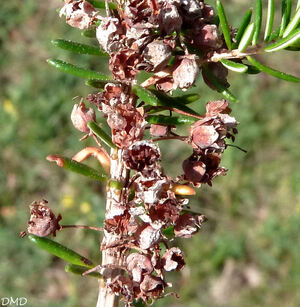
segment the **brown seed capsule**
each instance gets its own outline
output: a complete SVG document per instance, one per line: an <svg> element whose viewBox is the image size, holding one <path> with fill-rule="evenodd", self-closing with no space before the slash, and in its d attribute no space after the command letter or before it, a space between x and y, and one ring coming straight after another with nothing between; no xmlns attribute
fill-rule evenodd
<svg viewBox="0 0 300 307"><path fill-rule="evenodd" d="M71 116L71 120L75 128L82 132L87 133L91 132L87 125L88 121L95 121L96 119L95 111L94 110L90 108L86 108L84 103L80 101L80 104L75 104L72 111Z"/></svg>
<svg viewBox="0 0 300 307"><path fill-rule="evenodd" d="M30 233L40 237L45 237L51 234L56 235L56 231L60 230L60 226L58 222L62 219L60 214L56 219L55 215L49 207L45 206L48 201L42 200L38 202L33 202L30 206L30 219L28 223L28 233Z"/></svg>

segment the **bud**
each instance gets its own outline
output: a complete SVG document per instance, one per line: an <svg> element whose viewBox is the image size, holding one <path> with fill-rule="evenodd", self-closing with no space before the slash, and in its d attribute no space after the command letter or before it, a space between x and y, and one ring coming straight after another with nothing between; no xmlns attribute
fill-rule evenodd
<svg viewBox="0 0 300 307"><path fill-rule="evenodd" d="M72 111L71 116L71 120L75 128L82 132L87 133L91 132L87 125L88 121L95 121L96 119L95 111L91 108L86 108L84 103L80 101L80 104L75 104Z"/></svg>

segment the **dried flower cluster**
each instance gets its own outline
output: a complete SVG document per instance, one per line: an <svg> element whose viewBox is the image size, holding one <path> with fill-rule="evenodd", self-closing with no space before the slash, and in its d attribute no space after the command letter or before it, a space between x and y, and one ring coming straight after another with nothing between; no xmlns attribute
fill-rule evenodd
<svg viewBox="0 0 300 307"><path fill-rule="evenodd" d="M101 48L110 55L109 66L114 78L114 83L107 83L102 92L88 95L87 99L101 111L111 129L113 142L118 149L118 158L115 152L111 155L112 162L111 171L112 179L121 181L124 187L120 190L111 187L108 193L109 203L106 214L104 238L102 245L103 252L110 250L110 255L119 250L123 258L122 273L112 278L107 278L106 285L111 291L121 296L129 306L133 300L142 299L146 302L150 302L164 295L165 288L169 286L165 278L165 272L183 269L184 263L182 251L177 247L171 247L166 233L171 231L174 237L189 238L200 229L206 217L188 211L188 199L183 198L184 193L175 188L182 184L198 186L202 183L210 184L217 175L226 175L226 169L219 166L222 154L226 147L225 138L233 139L236 132L237 121L229 115L231 111L226 100L208 102L206 109L206 114L191 126L189 137L180 138L192 147L193 153L183 164L184 175L174 179L165 174L160 164L161 154L158 146L151 140L145 140L145 130L147 126L147 111L132 90L132 85L137 84L137 74L143 70L154 74L144 83L145 88L153 84L159 91L170 92L176 89L187 90L194 84L201 70L199 55L204 58L214 51L221 50L224 43L223 38L219 36L214 20L214 12L210 6L199 0L146 0L138 1L134 0L118 1L116 10L107 10L107 17L101 17L86 0L67 0L60 13L65 15L70 26L85 29L101 20L97 26L96 35ZM95 113L82 103L74 107L71 118L75 127L84 133L89 134L88 121L95 121ZM170 125L151 125L150 134L160 137L175 136ZM210 70L226 84L227 70L214 63L210 63ZM121 162L119 177L114 173L114 165L116 158ZM204 80L211 86L206 77L203 72ZM192 52L197 49L199 53ZM122 172L127 174L122 177Z"/></svg>

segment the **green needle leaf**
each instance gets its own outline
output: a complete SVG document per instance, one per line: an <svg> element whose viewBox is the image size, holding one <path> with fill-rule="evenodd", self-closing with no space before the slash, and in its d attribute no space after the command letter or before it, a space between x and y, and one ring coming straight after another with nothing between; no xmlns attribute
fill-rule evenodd
<svg viewBox="0 0 300 307"><path fill-rule="evenodd" d="M88 0L86 0L94 6L94 8L102 9L106 9L105 4L105 2L104 1ZM117 6L113 3L110 2L108 3L109 9L114 10L112 9L117 9Z"/></svg>
<svg viewBox="0 0 300 307"><path fill-rule="evenodd" d="M282 0L282 16L280 28L280 37L282 37L283 33L286 28L286 27L290 20L291 13L292 1L290 0Z"/></svg>
<svg viewBox="0 0 300 307"><path fill-rule="evenodd" d="M248 69L249 68L245 65L241 63L239 63L226 59L222 59L221 62L226 68L235 72L241 73L245 73Z"/></svg>
<svg viewBox="0 0 300 307"><path fill-rule="evenodd" d="M104 132L95 122L91 121L90 120L87 125L101 141L108 146L112 148L116 148L116 146L112 141L111 137Z"/></svg>
<svg viewBox="0 0 300 307"><path fill-rule="evenodd" d="M183 103L181 103L181 97L174 97L174 98L163 93L159 91L155 90L151 90L151 91L158 99L158 106L165 106L171 108L175 108L188 113L197 115L199 114L192 109L187 106Z"/></svg>
<svg viewBox="0 0 300 307"><path fill-rule="evenodd" d="M52 66L56 68L61 71L80 77L89 79L106 80L111 79L107 76L95 71L84 69L57 59L48 59L47 62Z"/></svg>
<svg viewBox="0 0 300 307"><path fill-rule="evenodd" d="M284 32L283 33L283 37L287 37L294 29L296 29L300 21L300 7L298 7L296 12L294 16L289 23L286 28Z"/></svg>
<svg viewBox="0 0 300 307"><path fill-rule="evenodd" d="M252 43L255 47L257 44L259 39L261 27L262 21L262 0L256 0L255 15L254 21L255 27L255 31L253 37Z"/></svg>
<svg viewBox="0 0 300 307"><path fill-rule="evenodd" d="M88 38L95 38L96 36L96 29L94 28L90 28L92 29L87 29L81 32L81 35Z"/></svg>
<svg viewBox="0 0 300 307"><path fill-rule="evenodd" d="M279 71L266 66L258 62L253 58L249 56L247 58L249 62L260 70L277 78L285 80L291 82L300 82L300 79L296 77Z"/></svg>
<svg viewBox="0 0 300 307"><path fill-rule="evenodd" d="M254 23L252 23L248 25L242 37L238 47L239 52L242 52L246 50L246 49L249 45L253 37L255 30L255 28Z"/></svg>
<svg viewBox="0 0 300 307"><path fill-rule="evenodd" d="M300 40L300 29L295 29L291 34L284 38L272 44L267 46L264 50L267 52L273 52L284 49L290 46Z"/></svg>
<svg viewBox="0 0 300 307"><path fill-rule="evenodd" d="M147 104L151 105L152 106L157 106L159 105L159 101L158 99L152 92L145 88L137 84L132 86L132 90L135 95L136 95L143 101Z"/></svg>
<svg viewBox="0 0 300 307"><path fill-rule="evenodd" d="M104 80L106 81L100 80L90 79L85 82L85 84L91 87L97 88L100 89L104 89L105 85L108 83L118 83L114 80Z"/></svg>
<svg viewBox="0 0 300 307"><path fill-rule="evenodd" d="M67 264L65 267L65 271L68 272L73 273L73 274L82 276L83 273L87 271L87 268L83 266L72 264ZM93 272L84 276L87 276L99 278L102 278L101 274L97 272Z"/></svg>
<svg viewBox="0 0 300 307"><path fill-rule="evenodd" d="M72 250L54 241L47 238L35 236L31 234L27 236L30 240L30 241L37 245L40 248L64 260L73 264L78 265L85 267L92 268L93 264L91 261Z"/></svg>
<svg viewBox="0 0 300 307"><path fill-rule="evenodd" d="M47 160L51 162L56 162L58 166L71 171L91 178L95 180L103 181L107 181L107 177L104 172L99 171L92 168L84 164L80 163L68 158L55 155L48 155Z"/></svg>
<svg viewBox="0 0 300 307"><path fill-rule="evenodd" d="M221 26L225 41L228 48L230 50L232 49L232 45L231 40L230 31L227 20L224 8L220 0L217 0L216 2L216 6L218 14L220 21Z"/></svg>
<svg viewBox="0 0 300 307"><path fill-rule="evenodd" d="M222 84L219 80L207 67L203 67L204 73L205 71L206 76L214 87L215 87L218 92L222 94L225 98L234 102L238 102L238 99Z"/></svg>
<svg viewBox="0 0 300 307"><path fill-rule="evenodd" d="M246 64L245 64L248 68L247 72L245 73L250 74L257 74L261 72L259 69L252 65Z"/></svg>
<svg viewBox="0 0 300 307"><path fill-rule="evenodd" d="M242 21L235 38L236 42L234 44L234 48L236 48L238 46L241 39L245 31L251 20L253 10L251 9L249 9L245 14Z"/></svg>
<svg viewBox="0 0 300 307"><path fill-rule="evenodd" d="M176 97L172 98L178 103L183 104L189 104L194 102L200 99L200 95L196 94L185 94L187 95L178 96L180 97Z"/></svg>
<svg viewBox="0 0 300 307"><path fill-rule="evenodd" d="M269 41L269 38L271 34L273 26L274 19L275 5L274 0L268 0L268 4L267 17L265 30L264 39L265 41Z"/></svg>
<svg viewBox="0 0 300 307"><path fill-rule="evenodd" d="M169 125L173 125L178 126L176 125L192 124L196 121L198 120L198 119L187 116L174 116L156 115L148 115L146 119L148 123L152 124Z"/></svg>
<svg viewBox="0 0 300 307"><path fill-rule="evenodd" d="M92 46L71 41L70 40L56 39L57 40L52 40L51 43L55 46L62 49L81 54L95 55L100 56L108 56L108 54L103 51L98 47Z"/></svg>

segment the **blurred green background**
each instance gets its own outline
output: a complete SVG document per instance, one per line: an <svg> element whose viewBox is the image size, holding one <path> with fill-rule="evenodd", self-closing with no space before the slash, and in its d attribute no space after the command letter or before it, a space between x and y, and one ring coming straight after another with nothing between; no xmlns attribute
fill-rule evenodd
<svg viewBox="0 0 300 307"><path fill-rule="evenodd" d="M85 97L91 90L79 79L59 72L48 66L45 61L48 57L56 57L83 66L103 71L107 70L107 65L96 57L80 56L58 50L51 46L50 40L57 38L72 39L87 43L96 43L81 36L80 31L67 26L55 11L61 5L61 1L10 0L1 2L0 9L0 204L0 297L27 297L29 306L95 306L98 286L96 280L87 277L81 278L64 272L64 263L33 246L26 238L20 240L18 233L25 229L29 212L28 205L34 200L46 198L54 212L63 214L64 224L78 224L103 225L105 188L85 178L65 172L44 159L49 154L60 154L70 157L86 145L93 143L89 140L79 143L81 134L73 128L69 118L74 102L72 98L78 95ZM247 155L234 148L227 148L222 165L229 169L228 175L216 179L212 188L204 186L191 201L192 208L206 215L209 220L194 238L174 242L183 249L187 264L182 272L168 275L180 297L179 301L171 296L154 304L154 306L194 307L205 306L300 306L300 239L300 149L300 108L299 85L287 83L262 74L255 76L239 76L232 74L229 78L232 84L232 90L240 99L240 103L232 106L233 114L240 122L236 144L248 150ZM80 230L64 230L56 239L95 261L99 261L99 237L97 233ZM170 141L162 146L165 169L172 175L180 175L179 163L188 156L190 149L178 142ZM267 58L261 57L264 62L300 77L300 56L290 52L280 52ZM237 26L243 13L249 6L248 1L224 1L231 21ZM192 106L199 110L203 109L205 101L220 98L218 94L207 89L199 82L199 86L191 91L201 93L201 99ZM96 162L91 160L88 164L97 168Z"/></svg>

